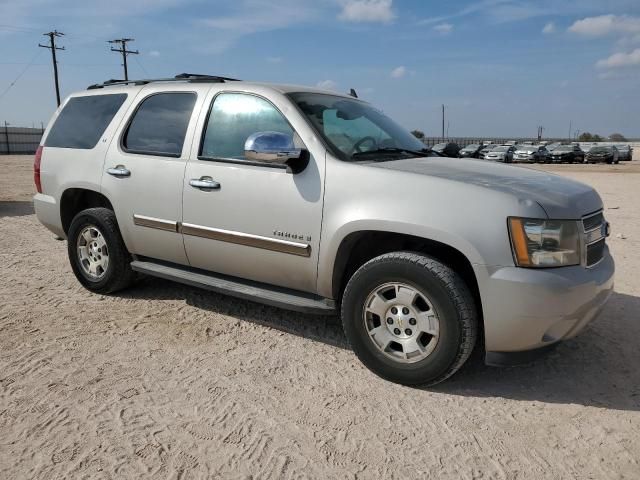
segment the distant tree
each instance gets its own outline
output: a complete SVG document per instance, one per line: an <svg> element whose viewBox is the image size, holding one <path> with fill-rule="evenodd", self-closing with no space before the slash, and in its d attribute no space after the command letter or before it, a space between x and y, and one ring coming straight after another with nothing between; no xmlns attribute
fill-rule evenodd
<svg viewBox="0 0 640 480"><path fill-rule="evenodd" d="M610 140L616 142L625 142L628 140L622 134L618 133L614 133L609 136L609 138Z"/></svg>
<svg viewBox="0 0 640 480"><path fill-rule="evenodd" d="M413 130L411 133L417 138L421 140L425 138L425 133L419 130Z"/></svg>
<svg viewBox="0 0 640 480"><path fill-rule="evenodd" d="M596 134L592 134L589 132L584 132L578 137L578 141L583 142L600 142L604 140L601 136Z"/></svg>

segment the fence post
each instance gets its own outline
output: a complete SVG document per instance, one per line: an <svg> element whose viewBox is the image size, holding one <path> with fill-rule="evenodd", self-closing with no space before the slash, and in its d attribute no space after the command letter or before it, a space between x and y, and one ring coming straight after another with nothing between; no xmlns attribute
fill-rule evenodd
<svg viewBox="0 0 640 480"><path fill-rule="evenodd" d="M9 141L8 128L8 123L5 119L4 123L5 127L5 132L6 144L7 154L9 155L11 154Z"/></svg>

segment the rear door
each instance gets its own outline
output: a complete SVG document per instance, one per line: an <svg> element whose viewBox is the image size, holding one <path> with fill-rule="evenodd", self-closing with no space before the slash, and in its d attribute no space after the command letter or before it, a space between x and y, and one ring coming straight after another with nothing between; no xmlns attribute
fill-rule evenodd
<svg viewBox="0 0 640 480"><path fill-rule="evenodd" d="M128 120L117 137L113 139L106 157L102 181L103 192L112 200L122 235L129 251L135 254L185 265L188 264L181 235L178 231L178 223L182 216L182 190L185 166L195 126L195 119L203 101L201 91L190 84L176 84L168 91L166 86L152 85L144 88L129 111Z"/></svg>

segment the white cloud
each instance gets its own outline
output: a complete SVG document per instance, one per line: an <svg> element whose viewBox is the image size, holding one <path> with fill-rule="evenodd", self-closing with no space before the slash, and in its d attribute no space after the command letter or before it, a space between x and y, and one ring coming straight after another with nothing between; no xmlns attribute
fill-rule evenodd
<svg viewBox="0 0 640 480"><path fill-rule="evenodd" d="M640 47L628 53L620 52L621 53L616 53L605 59L600 60L595 64L599 68L618 68L623 67L636 66L640 65Z"/></svg>
<svg viewBox="0 0 640 480"><path fill-rule="evenodd" d="M285 29L293 25L297 25L312 21L319 16L320 12L315 3L297 0L281 0L277 1L255 0L236 0L231 10L225 13L218 13L214 16L197 20L195 24L209 28L208 40L195 47L204 54L219 53L227 49L241 38L255 34Z"/></svg>
<svg viewBox="0 0 640 480"><path fill-rule="evenodd" d="M445 35L450 33L453 29L453 25L449 23L442 23L434 26L433 29L434 30L439 33Z"/></svg>
<svg viewBox="0 0 640 480"><path fill-rule="evenodd" d="M394 78L401 78L405 76L406 72L407 72L406 67L402 66L399 66L391 71L391 77Z"/></svg>
<svg viewBox="0 0 640 480"><path fill-rule="evenodd" d="M326 79L328 80L323 80L318 82L316 85L318 88L326 90L335 90L337 86L337 84L334 80Z"/></svg>
<svg viewBox="0 0 640 480"><path fill-rule="evenodd" d="M148 52L148 55L151 57L158 57L160 56L160 52L157 50L152 50Z"/></svg>
<svg viewBox="0 0 640 480"><path fill-rule="evenodd" d="M341 0L342 10L338 17L342 21L362 23L367 22L387 23L392 21L395 17L395 13L392 9L392 4L393 0Z"/></svg>
<svg viewBox="0 0 640 480"><path fill-rule="evenodd" d="M603 36L611 34L620 34L618 35L640 33L640 17L624 15L617 16L617 15L610 14L593 17L588 17L574 22L568 29L570 32L586 36Z"/></svg>
<svg viewBox="0 0 640 480"><path fill-rule="evenodd" d="M542 30L542 33L545 34L550 34L555 33L556 29L555 24L552 22L550 22L546 24Z"/></svg>

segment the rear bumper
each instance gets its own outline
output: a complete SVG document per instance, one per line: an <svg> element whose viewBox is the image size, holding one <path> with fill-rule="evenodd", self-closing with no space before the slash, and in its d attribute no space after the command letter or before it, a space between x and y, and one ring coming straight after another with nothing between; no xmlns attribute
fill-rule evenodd
<svg viewBox="0 0 640 480"><path fill-rule="evenodd" d="M38 193L35 195L33 200L35 212L38 219L42 224L56 235L62 238L66 238L66 235L62 226L60 215L60 210L55 198L51 196Z"/></svg>
<svg viewBox="0 0 640 480"><path fill-rule="evenodd" d="M549 346L565 339L573 337L582 331L588 323L595 319L613 291L615 264L606 246L602 261L592 268L579 266L537 270L513 267L498 267L474 266L481 294L484 318L486 351L493 353L524 352Z"/></svg>

